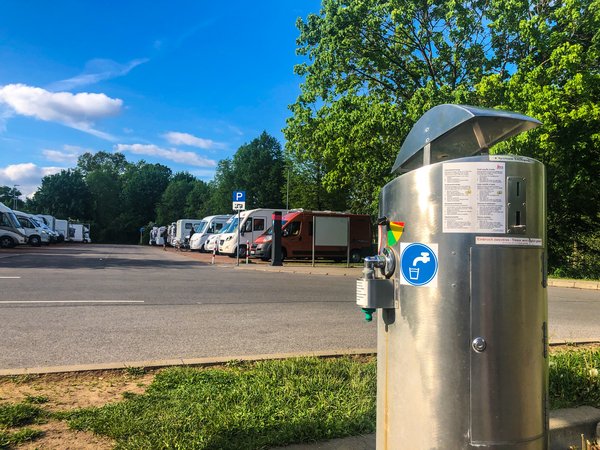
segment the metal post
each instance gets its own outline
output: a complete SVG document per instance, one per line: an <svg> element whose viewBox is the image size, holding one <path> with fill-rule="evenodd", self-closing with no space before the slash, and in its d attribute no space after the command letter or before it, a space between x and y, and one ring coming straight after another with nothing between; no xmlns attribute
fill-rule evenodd
<svg viewBox="0 0 600 450"><path fill-rule="evenodd" d="M249 253L250 245L248 239L246 242L246 251L245 264L248 265L249 263Z"/></svg>
<svg viewBox="0 0 600 450"><path fill-rule="evenodd" d="M315 267L315 246L316 226L316 216L313 215L313 227L312 246L312 267Z"/></svg>
<svg viewBox="0 0 600 450"><path fill-rule="evenodd" d="M345 219L347 220L347 268L349 268L350 262L350 220L349 218Z"/></svg>
<svg viewBox="0 0 600 450"><path fill-rule="evenodd" d="M239 250L241 237L240 232L241 225L240 220L240 210L238 210L238 217L237 236L237 248L235 249L236 253L236 266L239 266Z"/></svg>
<svg viewBox="0 0 600 450"><path fill-rule="evenodd" d="M272 241L271 242L271 266L282 266L281 238L282 234L282 215L281 211L274 211L272 215L273 225Z"/></svg>
<svg viewBox="0 0 600 450"><path fill-rule="evenodd" d="M215 263L216 247L216 243L215 246L213 249L211 261L211 264L214 265Z"/></svg>

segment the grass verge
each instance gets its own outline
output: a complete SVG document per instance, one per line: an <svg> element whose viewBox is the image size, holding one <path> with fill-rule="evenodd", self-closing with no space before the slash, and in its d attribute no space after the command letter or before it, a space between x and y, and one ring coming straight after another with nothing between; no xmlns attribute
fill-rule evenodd
<svg viewBox="0 0 600 450"><path fill-rule="evenodd" d="M75 411L66 415L72 428L79 430L89 430L114 438L118 448L253 449L296 442L313 441L373 432L375 423L376 367L374 358L366 362L356 358L319 359L303 358L278 361L266 361L218 369L171 368L159 373L144 395L126 395L124 401L102 407Z"/></svg>
<svg viewBox="0 0 600 450"><path fill-rule="evenodd" d="M245 363L234 361L221 368L169 368L158 372L144 393L133 393L126 388L120 390L120 400L103 406L68 410L57 414L40 412L48 398L43 395L27 395L19 405L0 405L0 447L16 445L17 439L26 439L29 428L6 428L28 426L46 418L67 420L72 429L88 431L114 439L117 448L256 449L302 442L308 442L373 432L375 428L376 365L374 357L344 357L328 359L307 358ZM564 346L550 353L550 404L552 409L587 405L600 407L600 347ZM9 438L15 442L5 444Z"/></svg>
<svg viewBox="0 0 600 450"><path fill-rule="evenodd" d="M590 348L579 348L575 346L567 347L551 354L549 362L549 387L550 409L556 409L586 405L600 407L600 347Z"/></svg>

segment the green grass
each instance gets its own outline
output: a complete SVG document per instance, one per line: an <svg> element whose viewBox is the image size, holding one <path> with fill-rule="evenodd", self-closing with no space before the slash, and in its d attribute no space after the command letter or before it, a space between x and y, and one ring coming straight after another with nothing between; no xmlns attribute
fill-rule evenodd
<svg viewBox="0 0 600 450"><path fill-rule="evenodd" d="M37 421L44 414L43 410L36 406L34 406L28 403L19 403L17 404L0 404L0 427L17 427L33 423Z"/></svg>
<svg viewBox="0 0 600 450"><path fill-rule="evenodd" d="M34 440L42 435L44 433L41 431L28 428L23 428L19 430L14 432L10 432L6 430L0 429L0 449L7 449L19 444Z"/></svg>
<svg viewBox="0 0 600 450"><path fill-rule="evenodd" d="M375 428L376 363L374 358L360 359L347 357L331 359L307 358L260 362L252 364L234 361L222 368L203 369L187 368L171 368L159 373L144 394L125 393L122 402L64 413L59 417L68 420L71 427L78 430L89 430L115 439L117 449L185 448L190 449L261 449L271 446L314 441L373 432ZM550 354L550 409L589 405L600 408L600 349L573 348Z"/></svg>
<svg viewBox="0 0 600 450"><path fill-rule="evenodd" d="M234 364L222 369L171 368L159 373L144 395L129 394L119 403L67 413L70 425L74 429L91 431L114 438L121 449L177 448L196 449L258 449L273 445L320 440L373 432L375 424L376 373L375 360L366 362L350 358L322 359L303 358L278 361L266 361L249 365Z"/></svg>
<svg viewBox="0 0 600 450"><path fill-rule="evenodd" d="M549 367L549 373L550 383L549 388L550 408L555 409L585 405L600 407L600 348L590 349L581 349L574 348L555 353L550 356Z"/></svg>
<svg viewBox="0 0 600 450"><path fill-rule="evenodd" d="M25 402L16 404L9 403L5 404L0 404L0 449L7 449L19 444L36 439L44 433L40 431L28 428L22 428L12 431L8 428L14 428L39 422L45 415L44 411L38 407L31 404L33 402L40 402L45 399L28 396Z"/></svg>

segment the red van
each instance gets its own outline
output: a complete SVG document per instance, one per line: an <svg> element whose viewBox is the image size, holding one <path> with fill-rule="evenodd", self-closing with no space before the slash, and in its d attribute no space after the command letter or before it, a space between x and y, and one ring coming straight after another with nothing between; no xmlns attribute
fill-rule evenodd
<svg viewBox="0 0 600 450"><path fill-rule="evenodd" d="M373 237L370 215L365 215L326 211L313 211L295 210L283 216L282 221L282 259L311 259L313 254L313 227L316 219L318 224L317 233L318 239L326 243L327 235L349 236L350 252L350 262L359 262L363 257L371 254ZM315 259L322 259L345 260L347 256L347 244L341 245L339 241L334 245L315 245ZM254 241L251 246L250 256L267 260L271 258L272 227ZM321 218L338 218L342 221L330 220L321 220ZM349 219L349 234L347 228L345 218Z"/></svg>

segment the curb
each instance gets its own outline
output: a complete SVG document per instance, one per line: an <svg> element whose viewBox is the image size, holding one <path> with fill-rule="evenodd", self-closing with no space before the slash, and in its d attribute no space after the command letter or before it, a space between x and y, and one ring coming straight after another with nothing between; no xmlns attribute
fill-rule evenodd
<svg viewBox="0 0 600 450"><path fill-rule="evenodd" d="M359 356L376 355L376 348L353 349L321 351L249 355L218 357L189 358L124 362L97 364L88 364L10 369L0 370L0 377L30 375L37 375L61 373L69 373L111 370L123 370L131 368L139 368L154 369L177 366L206 366L221 365L233 361L251 362L256 361L273 360L306 357L332 358L342 356Z"/></svg>
<svg viewBox="0 0 600 450"><path fill-rule="evenodd" d="M177 366L206 366L221 365L233 361L247 362L306 357L330 358L342 356L377 356L377 348L356 348L352 349L345 349L303 352L245 355L240 355L217 357L181 358L168 359L91 364L66 365L62 366L45 366L25 368L0 369L0 377L30 375L37 375L61 373L70 373L94 371L123 370L131 368L139 368L154 369ZM561 345L575 345L600 344L600 340L579 339L567 340L552 340L549 344L550 346Z"/></svg>

